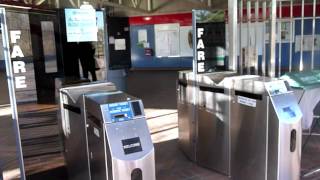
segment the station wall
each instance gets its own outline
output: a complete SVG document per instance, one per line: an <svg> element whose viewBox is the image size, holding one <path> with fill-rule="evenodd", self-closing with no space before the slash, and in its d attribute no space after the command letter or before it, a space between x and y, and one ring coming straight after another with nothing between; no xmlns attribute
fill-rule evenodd
<svg viewBox="0 0 320 180"><path fill-rule="evenodd" d="M278 38L276 45L276 72L278 72L279 62L279 46L281 46L281 68L282 74L289 70L290 54L290 46L292 46L292 70L295 71L299 70L300 58L300 41L299 37L301 37L301 5L293 6L293 36L292 41L282 41L280 45ZM314 68L319 70L320 66L320 3L316 7L316 12L315 35L315 39L312 39L312 21L313 9L312 4L305 4L304 31L304 39L303 62L303 70L307 70L311 69L311 65L312 53L311 49L312 43L315 43L314 60ZM263 39L263 33L262 29L265 28L265 23L260 21L258 24L258 34L259 32L257 51L258 53L259 67L261 70L262 54L262 49L265 45L266 49L266 60L268 65L269 59L269 52L270 50L268 42L264 42ZM248 23L243 22L242 27L244 32L241 33L241 43L241 47L247 47L248 37L248 33L246 28ZM282 17L281 22L290 22L290 7L286 6L282 8ZM255 22L251 23L250 36L255 36L254 32ZM259 19L261 20L262 12L262 8L259 11ZM279 7L276 12L279 19ZM276 30L278 35L279 28L277 24ZM246 15L246 9L244 9L242 14ZM240 44L238 48L238 52L240 52ZM254 37L250 37L251 40L256 38ZM265 38L268 34L264 34ZM228 36L226 33L226 39ZM226 16L226 21L228 19ZM254 9L251 10L254 12Z"/></svg>
<svg viewBox="0 0 320 180"><path fill-rule="evenodd" d="M185 26L191 26L192 22L192 17L191 13L185 13L181 14L161 15L155 16L151 16L149 20L145 20L146 17L132 17L129 19L130 25L131 50L132 69L175 69L188 68L192 68L192 57L183 57L179 56L173 57L157 57L155 53L156 46L155 39L155 25L162 24L179 23L180 27ZM138 46L138 36L139 30L147 30L147 36L149 47L153 51L153 55L149 56L145 55L145 49Z"/></svg>
<svg viewBox="0 0 320 180"><path fill-rule="evenodd" d="M281 46L281 67L282 73L289 71L290 53L290 46L292 46L292 71L299 71L300 57L300 40L296 38L301 36L301 18L295 18L293 24L293 37L292 42L286 41L281 42L277 41L276 46L276 71L278 71L279 63L279 57L280 53L279 50L279 46ZM320 44L320 17L317 16L315 26L315 40L314 63L314 69L320 69L320 48L319 50ZM303 70L310 70L311 68L312 51L310 49L311 46L309 42L305 40L304 44L308 43L309 49L303 51ZM259 61L259 67L261 67L262 57L262 50L264 44L266 48L266 58L267 64L269 61L269 52L270 50L268 42L258 42L263 44L262 46L258 46L257 50L259 55L258 57ZM304 21L304 38L309 36L310 38L312 35L312 18L307 17ZM247 41L247 36L242 34L242 41ZM241 47L247 47L246 42L241 42ZM245 26L247 24L242 24ZM240 49L237 51L240 52ZM255 33L250 33L253 34Z"/></svg>

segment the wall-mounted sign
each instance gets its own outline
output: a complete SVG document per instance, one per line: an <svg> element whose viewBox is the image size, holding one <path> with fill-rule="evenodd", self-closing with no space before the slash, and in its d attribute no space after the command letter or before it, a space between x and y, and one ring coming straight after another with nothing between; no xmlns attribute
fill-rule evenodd
<svg viewBox="0 0 320 180"><path fill-rule="evenodd" d="M193 29L194 49L195 61L194 66L197 66L192 69L198 73L208 73L218 71L226 70L225 62L226 52L226 47L225 22L221 21L221 13L217 11L199 10L193 10L193 25L194 25Z"/></svg>
<svg viewBox="0 0 320 180"><path fill-rule="evenodd" d="M151 48L145 48L144 50L145 56L153 56L153 49Z"/></svg>
<svg viewBox="0 0 320 180"><path fill-rule="evenodd" d="M66 23L67 41L70 42L88 42L97 41L97 26L96 13L94 9L65 9L65 19Z"/></svg>
<svg viewBox="0 0 320 180"><path fill-rule="evenodd" d="M197 54L197 72L200 73L204 73L205 71L205 59L206 61L205 54L205 48L204 43L202 37L203 39L204 32L204 28L197 28L196 31L197 36L197 46L196 44Z"/></svg>
<svg viewBox="0 0 320 180"><path fill-rule="evenodd" d="M181 26L180 29L180 56L187 57L191 57L193 56L193 52L192 35L192 26Z"/></svg>
<svg viewBox="0 0 320 180"><path fill-rule="evenodd" d="M311 35L304 35L303 38L303 51L307 51L311 52L312 50L312 45L314 45L314 49L315 51L319 51L320 49L320 35L318 34L317 33L313 39L313 36ZM295 53L300 52L301 48L300 42L301 40L301 35L297 35L295 38Z"/></svg>
<svg viewBox="0 0 320 180"><path fill-rule="evenodd" d="M180 24L176 23L172 23L174 24L159 24L155 25L155 53L157 57L170 57L179 56L180 54L179 34L180 28Z"/></svg>
<svg viewBox="0 0 320 180"><path fill-rule="evenodd" d="M27 88L26 80L26 76L24 75L22 75L26 73L26 65L24 61L20 60L14 60L16 61L12 61L13 67L13 73L15 74L19 74L19 76L15 76L14 79L16 89ZM23 58L24 56L24 55L19 45L17 43L17 39L18 41L21 37L21 31L19 30L13 30L11 31L10 32L10 37L12 46L11 57L12 59L19 58Z"/></svg>

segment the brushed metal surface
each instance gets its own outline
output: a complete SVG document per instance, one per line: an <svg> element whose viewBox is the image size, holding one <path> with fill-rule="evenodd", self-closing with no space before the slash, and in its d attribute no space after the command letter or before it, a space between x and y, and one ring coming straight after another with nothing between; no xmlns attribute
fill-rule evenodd
<svg viewBox="0 0 320 180"><path fill-rule="evenodd" d="M142 101L119 91L115 93L102 93L86 95L86 106L88 117L88 141L89 149L91 180L131 180L132 172L137 169L141 170L143 179L155 180L155 169L154 148L146 121ZM107 104L118 102L129 102L133 100L139 101L142 114L135 117L127 121L109 123L111 122L105 119L110 117L109 112L105 110ZM142 150L134 153L125 154L122 140L130 139L132 138L139 138L141 144Z"/></svg>
<svg viewBox="0 0 320 180"><path fill-rule="evenodd" d="M279 146L278 155L278 169L277 179L282 180L282 179L287 180L299 180L300 178L301 151L302 143L301 145L302 139L302 129L301 124L302 114L293 92L279 96L272 96L271 101L275 111L274 115L276 114L278 117L278 122L279 130L278 137L279 141L278 146ZM291 139L291 133L293 130L296 131L296 138L295 147L296 145L295 151L292 152L290 149ZM282 108L286 108L289 107L295 112L295 117L288 118ZM276 120L276 118L273 118L269 121ZM273 154L269 153L269 157ZM269 166L275 166L275 164Z"/></svg>
<svg viewBox="0 0 320 180"><path fill-rule="evenodd" d="M60 122L63 135L63 141L65 152L64 154L67 166L68 175L70 180L91 180L90 174L89 153L88 148L86 111L84 98L84 94L91 92L108 92L115 91L116 87L111 83L105 82L101 83L87 83L77 86L68 87L60 89L60 104L61 122ZM63 104L67 104L80 109L81 110L80 114L73 112L63 108Z"/></svg>
<svg viewBox="0 0 320 180"><path fill-rule="evenodd" d="M178 134L179 138L178 140L179 146L183 153L192 161L196 161L196 138L197 134L196 129L197 126L195 110L196 106L194 103L195 97L194 96L196 89L195 89L192 75L191 71L179 71L179 78L177 85L177 98L178 120ZM180 83L178 82L182 82L182 84Z"/></svg>
<svg viewBox="0 0 320 180"><path fill-rule="evenodd" d="M107 147L105 141L105 129L103 125L99 126L97 125L93 119L98 120L99 123L99 120L92 116L91 116L89 117L88 118L88 126L89 124L88 131L88 143L89 151L91 180L103 180L103 179L107 180L108 178L107 167L106 163L107 159L106 155ZM97 131L98 133L99 136L97 136Z"/></svg>
<svg viewBox="0 0 320 180"><path fill-rule="evenodd" d="M241 76L237 76L237 73L233 71L228 71L224 72L218 72L202 75L198 77L199 85L199 92L197 95L199 96L199 100L196 111L198 127L197 128L197 147L196 158L199 165L219 172L228 176L231 176L231 156L233 156L231 152L231 142L230 117L231 109L230 109L232 97L232 87L233 81L247 79L257 78L257 76L247 75Z"/></svg>
<svg viewBox="0 0 320 180"><path fill-rule="evenodd" d="M229 133L228 125L213 114L202 109L199 109L199 132L198 134L199 138L197 144L197 161L200 165L220 172L227 175L229 174L229 160L230 156L229 151L229 136L228 131Z"/></svg>
<svg viewBox="0 0 320 180"><path fill-rule="evenodd" d="M232 111L231 118L231 129L232 145L231 143L233 157L232 158L232 179L239 180L257 180L264 179L266 168L265 169L266 161L266 147L267 133L266 129L267 121L267 113L266 115L267 103L260 101L257 102L257 106L256 108L240 104L235 100L231 106Z"/></svg>
<svg viewBox="0 0 320 180"><path fill-rule="evenodd" d="M196 159L196 154L195 156L196 151L195 136L195 122L190 118L194 117L194 112L195 110L193 105L187 104L178 103L178 115L179 121L178 119L179 133L179 145L181 149L186 155L190 160L195 161Z"/></svg>
<svg viewBox="0 0 320 180"><path fill-rule="evenodd" d="M263 85L267 82L277 81L270 79L260 79L248 81L242 84L245 81L237 83L236 90L244 92L251 99L250 94L258 94L262 96L262 99L256 99L256 106L250 106L237 101L238 96L236 94L231 107L232 111L232 120L231 124L232 132L232 151L234 155L232 158L232 179L241 180L255 180L259 179L272 180L296 180L300 179L301 143L301 124L302 114L300 110L294 94L290 91L278 94L269 94ZM291 131L296 131L295 148L293 152L290 148L291 142ZM290 109L289 115L287 109Z"/></svg>
<svg viewBox="0 0 320 180"><path fill-rule="evenodd" d="M154 153L154 149L151 138L146 121L143 117L142 119L139 119L131 121L116 123L106 125L106 131L107 143L109 144L112 161L112 170L113 174L112 173L113 180L122 180L131 179L131 174L133 170L137 168L141 169L143 179L150 180L155 180L155 168ZM135 137L139 137L140 139L143 151L125 155L123 149L121 142L122 139L132 138ZM110 173L111 169L108 169Z"/></svg>

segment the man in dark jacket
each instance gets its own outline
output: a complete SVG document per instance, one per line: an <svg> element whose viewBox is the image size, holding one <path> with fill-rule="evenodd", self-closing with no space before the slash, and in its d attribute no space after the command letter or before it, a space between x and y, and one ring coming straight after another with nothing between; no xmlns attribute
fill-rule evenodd
<svg viewBox="0 0 320 180"><path fill-rule="evenodd" d="M96 81L97 79L95 69L96 71L95 62L95 49L92 44L91 42L80 42L79 45L79 57L83 72L83 74L84 78L88 78L89 71L90 72L92 77L92 81Z"/></svg>

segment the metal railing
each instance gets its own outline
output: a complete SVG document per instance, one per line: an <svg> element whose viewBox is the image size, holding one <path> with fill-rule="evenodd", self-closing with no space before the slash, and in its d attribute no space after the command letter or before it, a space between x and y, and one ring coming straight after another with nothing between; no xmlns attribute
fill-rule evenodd
<svg viewBox="0 0 320 180"><path fill-rule="evenodd" d="M273 77L279 77L286 72L301 71L308 69L315 70L315 57L316 53L315 43L310 44L312 50L308 49L311 55L311 63L306 64L305 54L306 38L310 38L305 35L306 18L305 14L310 14L310 12L305 12L305 6L312 6L312 17L307 17L312 20L312 39L316 41L317 0L312 0L312 3L305 3L305 0L228 0L228 20L229 42L229 68L236 70L241 74L256 74ZM294 33L294 21L301 18L300 29L300 34L295 36ZM298 63L293 64L294 42L297 43L295 47L301 49L295 49L299 56ZM301 17L295 17L294 9L301 8ZM288 54L288 61L284 64L284 57ZM283 45L288 43L286 50ZM284 16L284 10L286 10L286 16ZM261 31L261 24L264 25ZM232 22L236 19L237 23Z"/></svg>

